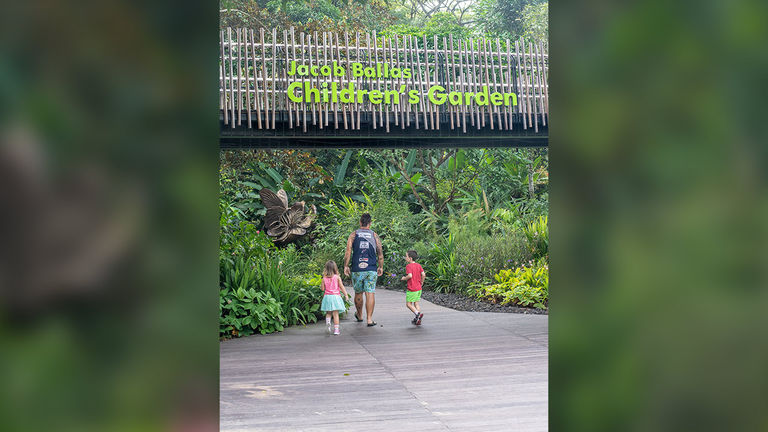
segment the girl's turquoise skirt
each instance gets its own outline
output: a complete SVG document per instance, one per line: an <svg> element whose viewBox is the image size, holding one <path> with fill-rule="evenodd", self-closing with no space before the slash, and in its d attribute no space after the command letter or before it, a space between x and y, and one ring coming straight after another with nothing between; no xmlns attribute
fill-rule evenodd
<svg viewBox="0 0 768 432"><path fill-rule="evenodd" d="M337 310L341 312L346 311L345 305L340 295L324 295L321 305L321 311L325 312Z"/></svg>

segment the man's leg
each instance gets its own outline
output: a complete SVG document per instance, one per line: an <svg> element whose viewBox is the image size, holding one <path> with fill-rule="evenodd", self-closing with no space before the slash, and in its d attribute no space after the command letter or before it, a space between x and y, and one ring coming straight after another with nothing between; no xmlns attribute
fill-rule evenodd
<svg viewBox="0 0 768 432"><path fill-rule="evenodd" d="M366 305L367 323L369 324L373 322L372 316L373 314L375 304L375 300L374 293L372 292L367 292L365 293L366 299Z"/></svg>
<svg viewBox="0 0 768 432"><path fill-rule="evenodd" d="M354 301L357 313L355 314L358 318L362 319L363 315L363 293L361 292L355 292Z"/></svg>

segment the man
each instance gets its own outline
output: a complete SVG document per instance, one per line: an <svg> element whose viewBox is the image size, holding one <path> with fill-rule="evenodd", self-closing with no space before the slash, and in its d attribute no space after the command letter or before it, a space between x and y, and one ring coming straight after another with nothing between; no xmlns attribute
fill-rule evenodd
<svg viewBox="0 0 768 432"><path fill-rule="evenodd" d="M372 319L375 303L375 289L377 277L383 275L383 252L381 242L377 234L370 229L371 217L369 213L363 213L360 218L360 229L352 232L348 238L344 261L344 274L352 278L355 295L354 299L356 310L355 317L358 322L362 322L363 298L365 296L366 321L369 328L378 324ZM350 269L350 257L352 261Z"/></svg>

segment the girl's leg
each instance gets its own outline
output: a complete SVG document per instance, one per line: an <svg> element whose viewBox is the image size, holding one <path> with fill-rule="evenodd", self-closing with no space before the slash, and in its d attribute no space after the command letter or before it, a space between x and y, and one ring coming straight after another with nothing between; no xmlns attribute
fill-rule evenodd
<svg viewBox="0 0 768 432"><path fill-rule="evenodd" d="M325 316L326 324L329 325L331 324L331 319L332 313L331 311L327 311Z"/></svg>
<svg viewBox="0 0 768 432"><path fill-rule="evenodd" d="M334 329L334 335L339 335L340 333L339 318L339 314L338 310L333 311Z"/></svg>

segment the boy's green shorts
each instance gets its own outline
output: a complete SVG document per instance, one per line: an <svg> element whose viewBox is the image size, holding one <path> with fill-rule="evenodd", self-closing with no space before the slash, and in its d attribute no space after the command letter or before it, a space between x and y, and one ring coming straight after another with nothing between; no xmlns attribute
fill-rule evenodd
<svg viewBox="0 0 768 432"><path fill-rule="evenodd" d="M420 290L418 291L407 291L406 294L406 302L415 302L420 301L422 291Z"/></svg>

